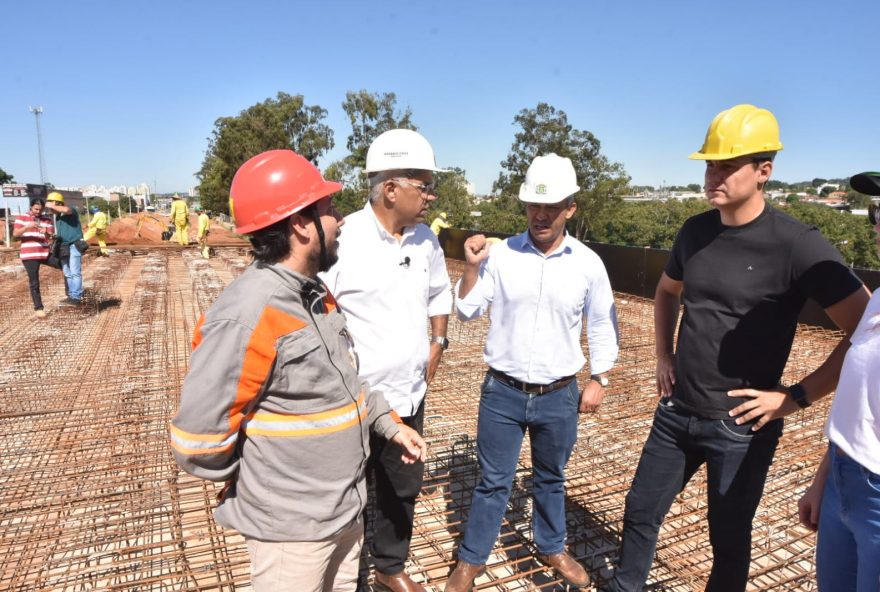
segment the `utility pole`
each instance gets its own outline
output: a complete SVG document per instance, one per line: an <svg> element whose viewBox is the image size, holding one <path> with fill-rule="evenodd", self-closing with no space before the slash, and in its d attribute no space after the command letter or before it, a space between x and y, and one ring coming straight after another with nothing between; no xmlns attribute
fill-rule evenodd
<svg viewBox="0 0 880 592"><path fill-rule="evenodd" d="M40 121L40 117L43 112L42 106L32 107L34 106L29 106L29 111L34 114L36 123L40 175L40 179L42 184L46 183L45 161L43 148Z"/></svg>

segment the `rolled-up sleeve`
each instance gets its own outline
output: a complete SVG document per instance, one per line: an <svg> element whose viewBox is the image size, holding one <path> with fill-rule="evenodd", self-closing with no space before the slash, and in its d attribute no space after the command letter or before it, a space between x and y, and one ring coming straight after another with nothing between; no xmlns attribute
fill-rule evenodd
<svg viewBox="0 0 880 592"><path fill-rule="evenodd" d="M463 298L458 297L461 280L457 282L454 289L456 310L459 320L468 321L477 318L486 312L494 297L495 281L495 268L490 256L481 266L478 279L472 290Z"/></svg>
<svg viewBox="0 0 880 592"><path fill-rule="evenodd" d="M619 347L619 335L616 311L613 294L607 273L604 267L600 265L592 275L589 292L585 301L584 313L587 320L587 334L589 343L590 359L590 374L600 374L612 369L618 357Z"/></svg>

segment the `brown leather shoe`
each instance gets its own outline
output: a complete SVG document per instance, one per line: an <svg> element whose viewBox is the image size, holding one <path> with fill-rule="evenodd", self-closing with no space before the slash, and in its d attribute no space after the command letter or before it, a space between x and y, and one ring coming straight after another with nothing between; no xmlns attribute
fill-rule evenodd
<svg viewBox="0 0 880 592"><path fill-rule="evenodd" d="M554 568L558 575L571 585L579 587L584 587L589 585L591 580L583 566L578 562L567 552L564 551L560 553L549 555L538 554L536 559L545 565Z"/></svg>
<svg viewBox="0 0 880 592"><path fill-rule="evenodd" d="M446 584L445 592L469 592L472 587L474 579L483 571L485 565L475 565L467 563L463 561L458 561Z"/></svg>
<svg viewBox="0 0 880 592"><path fill-rule="evenodd" d="M422 585L415 582L403 571L392 575L385 574L377 570L375 573L375 583L380 590L385 590L389 592L427 592Z"/></svg>

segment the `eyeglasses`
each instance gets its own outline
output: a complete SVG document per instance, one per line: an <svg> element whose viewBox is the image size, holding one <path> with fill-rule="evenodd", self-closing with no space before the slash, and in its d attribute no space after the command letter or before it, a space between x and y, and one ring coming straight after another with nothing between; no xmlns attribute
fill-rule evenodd
<svg viewBox="0 0 880 592"><path fill-rule="evenodd" d="M873 226L877 226L880 221L880 207L876 204L870 204L868 211L869 219L872 225Z"/></svg>
<svg viewBox="0 0 880 592"><path fill-rule="evenodd" d="M436 187L434 182L428 184L418 183L402 178L397 178L393 180L398 183L402 183L407 185L415 189L424 197L428 195L434 195L435 189Z"/></svg>

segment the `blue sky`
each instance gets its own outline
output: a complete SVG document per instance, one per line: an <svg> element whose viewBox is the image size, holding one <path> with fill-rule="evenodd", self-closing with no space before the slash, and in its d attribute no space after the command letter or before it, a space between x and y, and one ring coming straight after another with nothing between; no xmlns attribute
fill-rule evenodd
<svg viewBox="0 0 880 592"><path fill-rule="evenodd" d="M337 144L321 165L343 156L349 126L341 107L346 90L393 91L434 147L439 165L463 167L479 192L488 192L513 141L515 113L545 101L566 112L573 126L595 133L609 159L621 162L635 184L684 184L702 181L702 165L686 158L701 145L707 125L718 111L744 101L768 108L779 118L785 149L777 161L775 177L785 181L844 176L880 166L880 79L878 75L880 4L877 0L699 2L695 1L459 2L252 1L246 2L180 0L141 2L0 0L4 25L0 31L0 166L21 182L39 182L35 124L28 105L43 105L42 129L48 178L57 185L149 183L163 193L193 186L215 118L236 113L281 91L304 95L307 103L325 107Z"/></svg>

